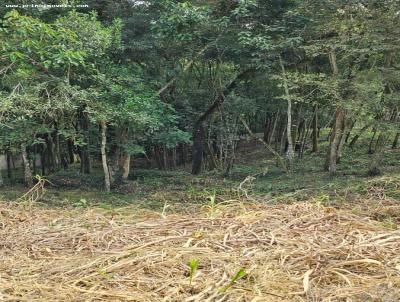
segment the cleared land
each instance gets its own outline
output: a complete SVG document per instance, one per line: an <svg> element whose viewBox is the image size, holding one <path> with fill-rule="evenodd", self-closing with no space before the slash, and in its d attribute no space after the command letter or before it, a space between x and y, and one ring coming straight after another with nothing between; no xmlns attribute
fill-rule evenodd
<svg viewBox="0 0 400 302"><path fill-rule="evenodd" d="M349 204L344 204L340 207L327 205L320 197L289 205L269 205L241 200L213 202L200 206L193 206L192 214L172 214L166 206L163 211L145 210L133 206L111 209L60 209L2 203L0 207L1 228L0 271L0 293L3 301L102 301L400 301L400 233L397 229L400 217L400 206L395 197L400 193L399 178L387 177L372 180L366 183L366 190ZM192 274L192 284L188 263L192 258L200 263ZM391 192L391 197L384 192Z"/></svg>
<svg viewBox="0 0 400 302"><path fill-rule="evenodd" d="M369 178L365 173L368 161L364 151L347 156L348 160L341 163L339 175L332 178L320 169L323 158L309 155L302 166L297 166L295 175L288 177L274 167L274 162L260 147L241 155L230 177L225 179L212 172L195 178L185 171L136 170L134 178L117 192L108 195L95 188L101 184L101 175L83 176L73 170L61 171L50 179L52 185L46 184L47 192L32 204L28 196L15 202L27 189L17 186L2 188L0 199L0 243L0 301L260 301L315 301L394 302L400 301L400 178L398 171L399 152L393 151L385 158L385 177Z"/></svg>

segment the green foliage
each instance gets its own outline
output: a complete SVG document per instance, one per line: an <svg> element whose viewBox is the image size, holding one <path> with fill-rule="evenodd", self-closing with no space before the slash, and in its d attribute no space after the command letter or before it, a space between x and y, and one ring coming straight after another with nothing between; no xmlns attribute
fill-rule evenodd
<svg viewBox="0 0 400 302"><path fill-rule="evenodd" d="M164 39L173 39L182 42L187 42L192 41L195 37L199 38L199 32L195 30L197 25L209 22L208 13L208 9L205 7L197 7L188 2L175 3L172 1L164 1L164 12L154 25L153 30Z"/></svg>
<svg viewBox="0 0 400 302"><path fill-rule="evenodd" d="M187 144L191 142L191 134L183 131L179 129L176 128L172 130L163 131L158 133L153 137L153 141L156 143L163 144L168 148L174 148L179 143L185 143Z"/></svg>

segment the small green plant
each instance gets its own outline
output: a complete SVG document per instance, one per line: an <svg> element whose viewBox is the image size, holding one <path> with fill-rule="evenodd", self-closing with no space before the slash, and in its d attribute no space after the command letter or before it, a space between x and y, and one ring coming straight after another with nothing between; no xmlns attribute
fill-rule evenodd
<svg viewBox="0 0 400 302"><path fill-rule="evenodd" d="M207 206L205 206L209 211L209 215L211 218L214 217L217 211L216 194L215 190L214 193L208 196L209 202Z"/></svg>
<svg viewBox="0 0 400 302"><path fill-rule="evenodd" d="M197 272L199 264L199 260L195 259L191 259L188 264L190 268L190 272L189 281L190 286L192 285L192 281L196 272Z"/></svg>
<svg viewBox="0 0 400 302"><path fill-rule="evenodd" d="M112 204L103 202L104 203L100 203L99 205L99 209L100 208L107 210L111 210L113 209L113 205Z"/></svg>
<svg viewBox="0 0 400 302"><path fill-rule="evenodd" d="M244 268L241 268L235 275L231 280L227 286L221 288L220 291L222 293L224 293L230 288L239 280L247 275L247 274Z"/></svg>
<svg viewBox="0 0 400 302"><path fill-rule="evenodd" d="M77 201L73 202L73 206L77 208L84 208L88 206L88 203L86 199L82 198Z"/></svg>
<svg viewBox="0 0 400 302"><path fill-rule="evenodd" d="M322 193L316 197L315 200L317 206L325 205L325 204L329 203L330 199L330 196L324 193Z"/></svg>
<svg viewBox="0 0 400 302"><path fill-rule="evenodd" d="M204 193L204 192L195 186L194 186L191 184L189 184L186 189L186 193L187 193L189 199L193 200L197 200L202 197L203 197Z"/></svg>

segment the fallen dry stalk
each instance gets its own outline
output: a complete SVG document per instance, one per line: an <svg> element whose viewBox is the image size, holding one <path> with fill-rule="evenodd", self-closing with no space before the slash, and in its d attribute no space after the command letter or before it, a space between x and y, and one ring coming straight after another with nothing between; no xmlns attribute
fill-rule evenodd
<svg viewBox="0 0 400 302"><path fill-rule="evenodd" d="M212 219L206 212L196 217L172 215L160 220L158 216L128 208L113 211L97 210L47 209L34 207L29 211L17 205L0 203L0 301L7 301L191 301L365 301L376 298L400 301L400 231L387 228L378 222L346 211L322 206L313 202L290 205L269 206L253 203L247 204L233 201L228 204L218 205ZM200 264L190 287L188 263L189 259L197 259ZM220 290L228 285L241 267L248 273L225 291Z"/></svg>

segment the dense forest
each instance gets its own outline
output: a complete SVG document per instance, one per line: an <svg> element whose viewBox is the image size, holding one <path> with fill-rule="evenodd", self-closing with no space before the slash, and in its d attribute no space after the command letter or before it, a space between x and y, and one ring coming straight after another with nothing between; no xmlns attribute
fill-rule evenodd
<svg viewBox="0 0 400 302"><path fill-rule="evenodd" d="M23 9L19 11L2 8L1 39L1 151L8 156L8 176L13 174L10 156L22 153L26 185L32 185L34 174L46 175L79 161L82 173L90 174L92 165L102 161L106 191L129 176L131 159L144 156L160 169L170 169L191 161L193 174L199 174L203 170L217 169L228 175L235 160L236 147L241 136L260 132L267 149L275 155L282 170L292 173L295 161L301 160L305 151L319 152L318 140L321 130L330 129L329 144L323 169L335 174L342 155L343 147L357 148L358 138L363 132L373 131L369 151L373 155L369 167L370 175L378 175L385 147L397 148L399 139L399 104L400 74L398 69L400 4L396 1L230 1L94 1L83 11L66 9L36 10ZM35 167L39 158L41 168Z"/></svg>
<svg viewBox="0 0 400 302"><path fill-rule="evenodd" d="M16 1L2 0L0 4L0 266L0 300L9 301L400 301L400 260L399 256L400 190L400 0L134 0Z"/></svg>

